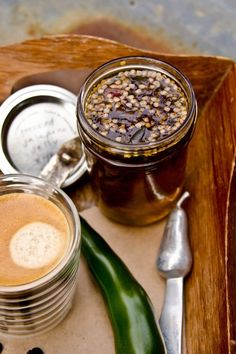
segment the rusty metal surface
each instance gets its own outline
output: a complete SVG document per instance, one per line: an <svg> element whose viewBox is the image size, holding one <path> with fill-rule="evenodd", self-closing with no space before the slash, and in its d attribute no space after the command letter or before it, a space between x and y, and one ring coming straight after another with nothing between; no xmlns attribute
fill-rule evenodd
<svg viewBox="0 0 236 354"><path fill-rule="evenodd" d="M236 0L201 0L197 2L193 0L118 0L66 0L41 0L37 1L27 0L0 0L0 45L12 43L30 38L49 34L68 33L79 33L97 35L112 39L143 48L157 50L161 52L169 52L189 54L206 54L226 56L236 59Z"/></svg>

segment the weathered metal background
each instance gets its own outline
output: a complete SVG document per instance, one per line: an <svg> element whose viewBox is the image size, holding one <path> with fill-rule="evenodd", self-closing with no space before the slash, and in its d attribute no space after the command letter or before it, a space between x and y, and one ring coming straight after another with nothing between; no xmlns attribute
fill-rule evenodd
<svg viewBox="0 0 236 354"><path fill-rule="evenodd" d="M139 47L174 53L210 54L230 57L236 60L236 0L128 0L34 0L0 0L0 45L8 44L30 38L49 34L68 33L80 33L97 35L116 40Z"/></svg>

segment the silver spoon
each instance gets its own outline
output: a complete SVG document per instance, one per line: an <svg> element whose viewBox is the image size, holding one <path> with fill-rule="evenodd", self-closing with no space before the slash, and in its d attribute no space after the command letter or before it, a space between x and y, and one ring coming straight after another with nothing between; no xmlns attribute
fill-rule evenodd
<svg viewBox="0 0 236 354"><path fill-rule="evenodd" d="M187 216L184 210L181 206L184 200L189 197L189 193L185 192L179 200L175 209L171 213L167 221L157 260L157 269L162 276L167 279L165 298L160 318L160 325L166 344L168 354L182 354L183 309L183 279L191 269L192 263L192 257L187 234Z"/></svg>
<svg viewBox="0 0 236 354"><path fill-rule="evenodd" d="M85 157L83 153L83 149L81 141L79 137L76 137L64 143L57 152L53 155L49 161L40 173L40 177L44 179L49 181L55 185L61 187L67 178L79 164L80 165L84 164Z"/></svg>

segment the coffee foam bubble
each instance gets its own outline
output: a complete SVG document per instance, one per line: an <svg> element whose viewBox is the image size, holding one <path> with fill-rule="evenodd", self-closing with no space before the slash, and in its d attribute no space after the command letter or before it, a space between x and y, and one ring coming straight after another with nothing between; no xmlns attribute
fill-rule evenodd
<svg viewBox="0 0 236 354"><path fill-rule="evenodd" d="M62 252L64 244L63 239L61 232L51 225L41 222L34 222L26 225L17 231L12 237L10 243L10 252L12 260L18 265L27 268L33 269L42 267L47 265L54 261Z"/></svg>

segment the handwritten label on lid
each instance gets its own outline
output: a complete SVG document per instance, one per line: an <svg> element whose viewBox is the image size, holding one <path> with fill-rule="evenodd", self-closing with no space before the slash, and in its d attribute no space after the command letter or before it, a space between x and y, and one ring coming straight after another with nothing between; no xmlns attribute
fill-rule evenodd
<svg viewBox="0 0 236 354"><path fill-rule="evenodd" d="M19 172L29 173L34 175L38 175L42 169L53 155L65 141L69 140L77 135L76 124L76 119L73 115L72 107L52 102L43 102L41 103L37 103L22 110L13 121L9 129L7 139L7 148L11 161Z"/></svg>

